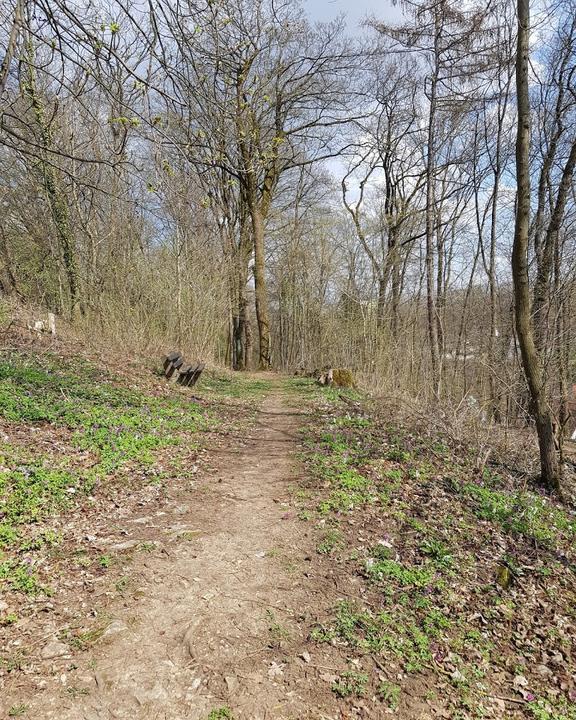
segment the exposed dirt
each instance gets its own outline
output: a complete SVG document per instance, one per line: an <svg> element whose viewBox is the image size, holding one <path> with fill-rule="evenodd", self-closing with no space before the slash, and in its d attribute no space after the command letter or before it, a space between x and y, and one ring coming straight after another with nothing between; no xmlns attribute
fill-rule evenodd
<svg viewBox="0 0 576 720"><path fill-rule="evenodd" d="M157 541L156 550L133 557L128 592L99 600L107 606L100 614L99 639L86 650L78 652L60 641L54 619L47 623L44 643L35 649L36 668L28 676L16 673L7 678L1 703L4 714L23 703L26 707L25 717L92 720L114 718L206 719L212 710L228 706L236 718L328 718L351 717L341 714L327 678L319 679L322 674L334 674L339 668L322 666L317 647L306 640L313 614L322 613L334 600L325 583L310 570L313 539L307 536L307 524L297 521L290 494L302 470L297 457L299 428L307 422L306 413L289 407L290 399L275 387L263 400L253 424L208 448L210 471L205 471L194 490L176 486L169 491L164 507L138 515L138 508L123 521L128 537L138 536L138 542ZM95 607L99 598L88 597L88 605ZM134 544L127 540L126 551Z"/></svg>

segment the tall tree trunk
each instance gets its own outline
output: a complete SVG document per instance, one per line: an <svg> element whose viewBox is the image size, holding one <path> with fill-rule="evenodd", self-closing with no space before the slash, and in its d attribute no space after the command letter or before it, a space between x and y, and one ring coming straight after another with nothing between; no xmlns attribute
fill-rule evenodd
<svg viewBox="0 0 576 720"><path fill-rule="evenodd" d="M502 170L501 165L502 133L504 117L507 107L508 94L506 92L503 111L498 106L498 124L496 142L496 152L493 172L494 184L492 198L489 258L488 275L490 299L490 331L488 347L489 379L491 414L496 423L501 421L500 401L495 372L496 362L496 340L498 328L496 323L497 307L496 251L498 207L500 184Z"/></svg>
<svg viewBox="0 0 576 720"><path fill-rule="evenodd" d="M427 302L427 319L431 358L433 391L436 398L440 397L441 387L440 358L435 287L435 244L434 239L436 227L435 216L435 135L437 80L437 71L435 67L431 82L430 101L428 126L426 170L426 217L425 221L426 241L425 258Z"/></svg>
<svg viewBox="0 0 576 720"><path fill-rule="evenodd" d="M69 220L69 211L66 199L61 189L57 170L52 163L50 154L53 149L53 142L52 129L46 117L45 107L37 91L32 44L28 44L28 58L27 77L23 87L24 94L30 101L40 132L42 151L41 169L47 198L56 232L59 247L67 279L70 302L70 317L75 317L79 296L79 285L75 243Z"/></svg>
<svg viewBox="0 0 576 720"><path fill-rule="evenodd" d="M233 368L237 370L246 370L249 364L250 350L247 346L249 341L248 310L248 303L247 288L249 272L249 264L252 253L252 237L248 211L242 199L242 208L239 221L239 240L233 251L232 263L233 289L232 305L233 311L233 335L232 339L233 351Z"/></svg>
<svg viewBox="0 0 576 720"><path fill-rule="evenodd" d="M530 15L529 0L517 0L518 26L516 69L517 102L518 108L516 151L517 196L514 240L512 258L512 267L515 303L515 320L523 367L531 397L531 410L536 426L539 444L542 482L551 489L560 492L560 469L555 444L552 416L547 400L540 358L535 342L531 308L528 254L531 196L529 156L531 135L529 89L529 45Z"/></svg>
<svg viewBox="0 0 576 720"><path fill-rule="evenodd" d="M250 204L254 249L254 272L255 294L255 304L259 336L259 369L267 369L271 367L268 298L265 274L265 253L264 222L257 198L252 198Z"/></svg>

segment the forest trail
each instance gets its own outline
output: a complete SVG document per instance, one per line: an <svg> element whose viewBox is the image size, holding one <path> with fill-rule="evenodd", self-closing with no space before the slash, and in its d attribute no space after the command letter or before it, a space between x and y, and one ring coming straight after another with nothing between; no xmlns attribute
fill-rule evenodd
<svg viewBox="0 0 576 720"><path fill-rule="evenodd" d="M274 385L261 402L253 425L229 438L228 444L208 452L212 471L201 481L199 491L184 507L181 496L174 496L159 517L132 518L132 522L152 527L160 522L168 536L185 536L190 541L166 543L167 557L142 558L136 570L140 602L118 608L112 623L81 669L67 676L60 670L60 680L33 699L27 697L27 716L63 720L101 720L115 718L180 720L226 717L224 708L230 708L235 718L279 718L330 717L313 711L307 690L306 670L311 669L301 657L306 640L298 628L307 599L313 591L305 567L306 537L289 509L290 488L300 471L297 455L299 429L306 421L306 413L289 407L290 398Z"/></svg>

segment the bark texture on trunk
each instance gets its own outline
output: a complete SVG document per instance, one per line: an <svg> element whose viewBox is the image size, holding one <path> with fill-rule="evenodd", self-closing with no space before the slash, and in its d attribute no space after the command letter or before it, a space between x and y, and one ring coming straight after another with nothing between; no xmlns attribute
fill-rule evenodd
<svg viewBox="0 0 576 720"><path fill-rule="evenodd" d="M516 65L517 102L518 108L516 155L517 193L515 227L512 261L515 307L515 320L523 367L530 393L530 404L538 435L542 482L552 490L560 492L560 468L556 448L551 409L548 404L540 357L535 342L530 293L528 251L529 238L531 193L529 160L531 133L530 123L529 80L529 45L530 15L529 0L517 0L518 30Z"/></svg>
<svg viewBox="0 0 576 720"><path fill-rule="evenodd" d="M35 118L39 128L42 148L42 159L40 163L44 185L58 241L59 248L66 275L70 300L70 315L73 319L77 310L79 298L79 284L75 241L70 224L68 204L60 186L60 180L57 170L51 162L50 155L53 148L53 138L52 129L46 117L44 105L37 91L31 44L28 49L29 56L26 81L23 86L23 92L30 101Z"/></svg>
<svg viewBox="0 0 576 720"><path fill-rule="evenodd" d="M426 218L425 223L426 239L425 256L426 278L427 319L431 358L432 378L434 396L439 399L441 391L441 374L435 284L435 240L436 218L435 179L435 137L437 76L435 70L435 74L431 80L431 87L428 132L427 145L428 143L426 167Z"/></svg>
<svg viewBox="0 0 576 720"><path fill-rule="evenodd" d="M3 60L0 66L0 96L3 95L7 83L10 67L16 51L18 40L24 21L24 0L16 0L13 20Z"/></svg>
<svg viewBox="0 0 576 720"><path fill-rule="evenodd" d="M258 201L254 198L250 204L254 249L254 273L255 295L255 306L259 337L259 368L265 370L271 367L268 297L265 274L265 249L264 222Z"/></svg>

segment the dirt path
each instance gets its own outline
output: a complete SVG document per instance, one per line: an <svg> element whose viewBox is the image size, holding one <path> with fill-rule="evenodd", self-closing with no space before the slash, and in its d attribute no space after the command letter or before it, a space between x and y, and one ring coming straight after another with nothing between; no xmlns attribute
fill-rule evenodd
<svg viewBox="0 0 576 720"><path fill-rule="evenodd" d="M84 655L82 666L67 672L59 662L51 668L56 679L34 698L25 699L29 706L25 717L91 720L115 718L180 720L205 720L213 709L229 707L236 718L313 718L338 717L322 713L314 696L317 672L306 653L306 604L321 592L308 571L310 539L304 536L306 524L297 522L289 506L290 488L299 474L297 429L307 422L304 414L289 407L281 391L274 389L263 401L253 426L231 438L227 446L215 448L210 457L215 472L207 474L197 494L188 498L189 505L182 506L182 498L175 497L160 520L172 536L184 536L186 540L166 543L167 556L141 556L135 566L140 600L116 611L115 618L98 645ZM156 518L132 519L153 526Z"/></svg>

